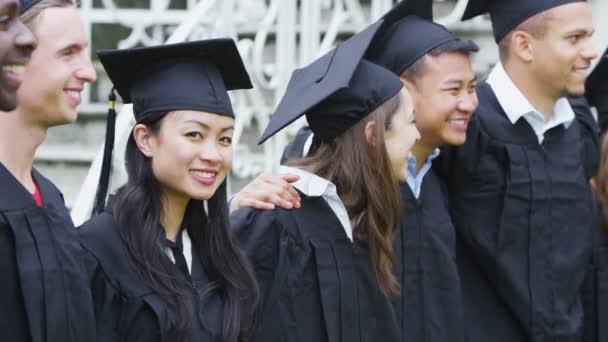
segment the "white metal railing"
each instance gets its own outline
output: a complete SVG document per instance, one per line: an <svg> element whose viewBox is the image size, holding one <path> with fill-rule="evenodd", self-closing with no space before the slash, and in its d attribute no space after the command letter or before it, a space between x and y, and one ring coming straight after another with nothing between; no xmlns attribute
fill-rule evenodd
<svg viewBox="0 0 608 342"><path fill-rule="evenodd" d="M287 139L285 132L279 134L259 148L241 141L245 131L259 136L266 125L272 111L283 92L292 70L297 67L308 63L334 46L342 34L354 33L378 18L393 6L394 0L367 0L365 7L360 0L203 0L187 0L184 9L170 9L170 0L150 0L149 9L118 9L112 0L101 0L103 7L95 8L93 0L81 0L82 16L90 34L94 25L102 23L119 24L130 29L130 36L119 42L118 47L125 48L141 45L145 46L216 37L231 37L236 40L255 87L251 90L234 92L232 97L237 116L234 144L235 152L232 176L242 178L253 176L264 170L274 170ZM124 149L128 135L134 123L131 106L125 104L118 115L111 191L124 182L125 176L123 165ZM90 216L99 176L102 151L101 146L81 188L72 210L72 217L77 225ZM465 23L458 22L466 5L466 0L437 0L437 5L449 8L448 13L437 21L451 28L464 28L474 31L487 31L490 27L485 19L481 18ZM83 107L100 105L89 103L90 87L84 93L85 102ZM292 134L303 121L290 126L287 131ZM100 98L105 99L106 94L101 94Z"/></svg>

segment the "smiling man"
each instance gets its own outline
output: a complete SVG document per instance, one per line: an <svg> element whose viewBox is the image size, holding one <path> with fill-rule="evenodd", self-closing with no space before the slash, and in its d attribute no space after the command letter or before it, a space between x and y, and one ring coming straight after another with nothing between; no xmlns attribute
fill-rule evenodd
<svg viewBox="0 0 608 342"><path fill-rule="evenodd" d="M6 109L15 111L0 114L0 270L2 277L0 284L0 341L63 341L78 342L95 340L95 323L90 289L82 250L75 236L75 230L60 192L51 182L33 168L33 159L37 148L44 140L49 127L73 122L76 118L76 108L80 102L80 92L86 83L95 81L95 72L86 50L88 41L84 28L74 4L66 0L21 1L21 19L35 35L39 42L24 70L22 65L26 60L26 50L32 50L33 38L27 44L21 40L22 52L6 54L3 79L1 85L3 97L9 99ZM0 18L7 23L0 22L0 43L8 33L25 35L25 28L18 22L19 4L12 4ZM10 89L14 92L19 81L21 85L17 93L18 107L10 106Z"/></svg>
<svg viewBox="0 0 608 342"><path fill-rule="evenodd" d="M468 5L464 19L490 13L495 39L499 45L500 59L485 82L480 82L477 88L479 106L468 126L466 145L444 151L438 164L448 187L452 219L459 237L457 249L464 296L467 341L605 341L606 336L597 338L595 310L598 303L592 280L595 276L594 247L599 228L588 181L597 164L598 128L586 106L572 106L570 96L584 95L586 73L597 55L590 38L593 32L591 8L586 2L574 0L471 0Z"/></svg>
<svg viewBox="0 0 608 342"><path fill-rule="evenodd" d="M14 110L17 104L17 90L21 83L24 66L29 60L31 53L35 46L35 41L34 37L29 29L25 27L19 18L20 4L17 0L0 0L0 63L2 67L2 73L0 76L0 110L5 111L9 111Z"/></svg>

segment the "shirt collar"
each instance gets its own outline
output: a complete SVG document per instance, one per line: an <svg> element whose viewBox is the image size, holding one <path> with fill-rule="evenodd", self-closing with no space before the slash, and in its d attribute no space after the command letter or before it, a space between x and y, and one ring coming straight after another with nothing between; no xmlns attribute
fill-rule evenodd
<svg viewBox="0 0 608 342"><path fill-rule="evenodd" d="M492 70L487 78L487 82L491 87L494 92L499 103L513 125L522 117L528 114L534 113L543 116L532 105L508 75L501 62L498 62ZM552 126L563 124L567 129L575 118L575 114L566 98L560 98L556 103L553 111Z"/></svg>
<svg viewBox="0 0 608 342"><path fill-rule="evenodd" d="M279 173L287 173L299 176L298 180L292 184L294 187L309 197L320 197L330 191L336 192L336 187L332 182L310 172L297 168L281 165Z"/></svg>

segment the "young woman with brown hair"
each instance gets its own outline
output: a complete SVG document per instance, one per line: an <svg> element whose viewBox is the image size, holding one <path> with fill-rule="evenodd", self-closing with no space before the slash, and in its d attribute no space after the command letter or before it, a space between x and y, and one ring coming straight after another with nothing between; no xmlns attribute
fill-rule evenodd
<svg viewBox="0 0 608 342"><path fill-rule="evenodd" d="M398 181L406 179L406 155L419 136L414 124L412 100L397 76L386 70L361 58L379 26L379 22L353 37L307 67L294 72L286 93L263 136L265 140L305 113L315 137L312 154L283 167L282 171L300 176L294 184L302 199L300 208L288 210L278 208L271 211L248 209L237 210L231 217L231 225L252 259L264 302L263 315L253 341L372 341L397 341L400 333L389 299L399 294L399 287L393 272L395 261L392 251L392 243L399 219Z"/></svg>

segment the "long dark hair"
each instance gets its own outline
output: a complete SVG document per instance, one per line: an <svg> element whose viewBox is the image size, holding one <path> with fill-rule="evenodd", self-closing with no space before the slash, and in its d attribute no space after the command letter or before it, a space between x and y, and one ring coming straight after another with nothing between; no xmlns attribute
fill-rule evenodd
<svg viewBox="0 0 608 342"><path fill-rule="evenodd" d="M162 203L163 189L153 173L150 160L139 150L132 135L127 143L125 159L128 181L117 193L113 208L121 235L137 267L146 283L154 289L168 308L170 329L169 334L171 341L182 341L195 313L189 312L184 293L187 289L178 284L175 268L161 247L165 232L161 224ZM193 252L198 253L210 281L209 287L201 294L202 298L217 290L223 301L223 311L222 342L233 342L245 339L253 327L258 308L258 289L252 267L230 233L225 180L212 197L207 202L207 213L204 201L191 200L188 205L184 219L189 226L188 231L191 235ZM151 120L142 123L146 125L152 134L158 134L161 128L163 114L154 115Z"/></svg>
<svg viewBox="0 0 608 342"><path fill-rule="evenodd" d="M395 296L399 294L399 285L393 273L396 260L393 253L393 240L399 220L400 209L398 187L398 180L394 174L384 141L384 132L389 129L394 115L400 103L400 95L397 94L344 133L331 141L317 141L313 139L312 155L308 157L288 163L290 165L306 169L334 183L350 217L362 217L354 228L353 233L354 240L368 249L379 287L386 296ZM373 145L368 143L365 137L365 126L370 121L377 121L375 134L379 142Z"/></svg>

